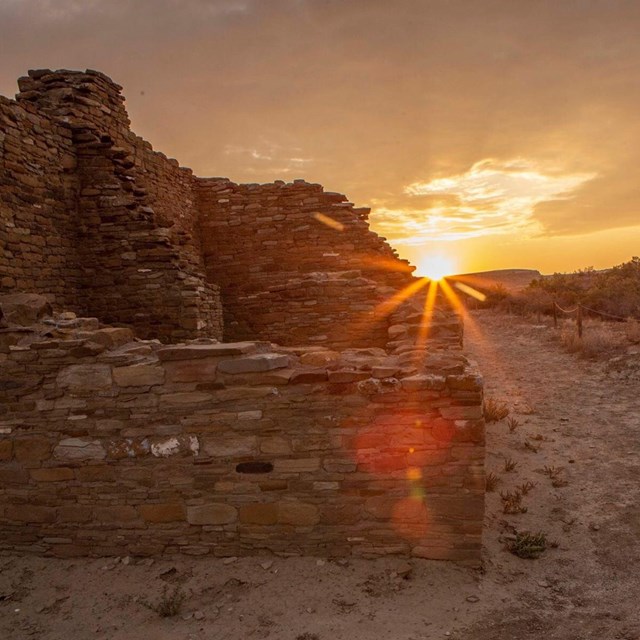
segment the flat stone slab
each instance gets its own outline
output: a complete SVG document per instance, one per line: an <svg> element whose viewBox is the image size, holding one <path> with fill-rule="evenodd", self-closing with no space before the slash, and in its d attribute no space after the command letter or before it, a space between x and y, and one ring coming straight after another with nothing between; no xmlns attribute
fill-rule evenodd
<svg viewBox="0 0 640 640"><path fill-rule="evenodd" d="M157 354L160 360L164 361L171 360L184 360L211 357L219 357L248 354L256 351L257 347L255 342L238 342L234 343L204 344L181 345L166 347L158 350Z"/></svg>
<svg viewBox="0 0 640 640"><path fill-rule="evenodd" d="M218 362L218 371L231 374L270 371L276 369L285 368L289 366L289 358L287 355L274 353L264 353L226 360Z"/></svg>

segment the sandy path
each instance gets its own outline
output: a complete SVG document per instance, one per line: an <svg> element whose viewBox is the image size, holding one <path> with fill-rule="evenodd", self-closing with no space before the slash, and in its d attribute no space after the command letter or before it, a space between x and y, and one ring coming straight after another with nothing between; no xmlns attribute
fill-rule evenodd
<svg viewBox="0 0 640 640"><path fill-rule="evenodd" d="M550 340L553 329L486 312L476 316L476 329L468 325L467 349L479 363L485 377L486 394L506 401L521 424L511 434L504 422L488 425L487 468L501 477L495 493L487 493L486 572L481 586L489 601L495 601L495 610L468 628L459 638L556 638L566 640L589 638L640 638L640 611L637 603L640 592L640 389L638 384L613 381L604 375L602 363L588 363L562 351L558 344ZM547 551L539 560L521 560L501 551L500 533L509 526L547 533L560 547ZM499 491L511 490L527 480L538 484L524 499L527 514L503 515ZM563 467L561 477L568 485L554 488L549 477L542 472L545 466ZM504 459L509 457L519 463L512 473L504 472ZM536 453L524 445L526 441L541 449Z"/></svg>
<svg viewBox="0 0 640 640"><path fill-rule="evenodd" d="M445 563L413 560L409 580L397 574L407 565L402 559L327 561L310 558L245 558L230 562L217 559L141 560L62 560L0 557L0 638L9 640L38 639L217 639L271 638L278 640L425 640L435 638L486 640L529 638L573 640L592 638L640 639L640 466L637 452L640 433L640 389L634 384L607 381L599 366L581 362L549 341L549 329L486 313L476 316L477 329L467 325L467 347L485 374L487 395L506 400L520 424L512 434L504 422L488 426L487 468L501 477L496 492L487 494L484 574ZM504 551L503 539L513 528L543 531L560 545L535 560L521 560ZM171 590L178 586L187 594L181 615L163 619L142 604L142 600L156 601L165 586ZM503 515L499 493L528 481L538 483L525 498L526 514ZM556 488L542 471L545 466L561 467L568 485ZM503 471L506 457L519 463L512 473ZM541 449L536 453L524 445L526 441Z"/></svg>

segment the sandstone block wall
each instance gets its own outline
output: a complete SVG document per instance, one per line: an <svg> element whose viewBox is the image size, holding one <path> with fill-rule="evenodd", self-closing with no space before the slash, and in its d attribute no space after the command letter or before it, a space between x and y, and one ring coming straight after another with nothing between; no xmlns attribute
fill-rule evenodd
<svg viewBox="0 0 640 640"><path fill-rule="evenodd" d="M100 72L36 70L20 80L17 101L0 98L0 551L34 552L56 556L169 553L235 555L268 550L281 554L360 555L398 554L479 562L484 486L484 433L481 379L461 354L462 324L456 316L438 307L424 323L424 302L412 297L400 306L388 303L404 288L416 289L411 267L367 226L368 209L357 209L342 196L306 182L238 185L222 178L199 179L131 132L120 88Z"/></svg>
<svg viewBox="0 0 640 640"><path fill-rule="evenodd" d="M439 373L428 365L417 373L415 363L375 348L334 352L311 347L275 349L263 342L220 343L200 342L169 346L133 339L129 329L100 328L94 319L76 319L66 314L3 350L0 386L0 550L60 556L167 553L233 555L270 551L281 554L362 555L400 554L478 563L480 551L484 484L484 429L481 410L481 380L459 354Z"/></svg>
<svg viewBox="0 0 640 640"><path fill-rule="evenodd" d="M305 341L336 346L382 346L386 343L388 320L375 310L392 292L412 282L412 268L406 261L398 259L395 251L385 241L370 230L367 220L369 208L355 208L343 194L325 192L322 186L299 180L289 183L239 185L225 179L214 178L197 180L198 205L201 213L202 245L208 277L221 285L225 318L225 334L228 339L265 338L284 344L298 344Z"/></svg>
<svg viewBox="0 0 640 640"><path fill-rule="evenodd" d="M222 337L222 316L217 285L206 280L196 230L197 221L191 172L152 150L150 145L131 133L119 86L98 72L83 72L38 70L19 80L20 90L16 103L3 98L0 104L3 128L0 137L0 200L2 228L2 291L24 291L48 294L57 308L71 308L135 328L139 335L173 341L200 335Z"/></svg>

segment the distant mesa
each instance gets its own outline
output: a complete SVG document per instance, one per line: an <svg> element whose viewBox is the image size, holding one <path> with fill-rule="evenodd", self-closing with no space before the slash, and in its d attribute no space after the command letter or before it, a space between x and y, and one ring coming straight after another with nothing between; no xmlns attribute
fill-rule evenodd
<svg viewBox="0 0 640 640"><path fill-rule="evenodd" d="M543 276L538 270L530 269L503 269L489 271L460 274L451 277L450 280L459 281L476 288L482 290L490 289L497 286L502 286L508 291L512 293L519 291L525 288L534 280Z"/></svg>

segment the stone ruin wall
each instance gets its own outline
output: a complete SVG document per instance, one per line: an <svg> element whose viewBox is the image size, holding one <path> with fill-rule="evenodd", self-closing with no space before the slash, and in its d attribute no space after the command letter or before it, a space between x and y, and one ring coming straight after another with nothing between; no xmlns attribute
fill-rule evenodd
<svg viewBox="0 0 640 640"><path fill-rule="evenodd" d="M17 102L0 97L0 308L6 313L0 337L0 549L60 556L170 553L236 555L268 550L281 554L376 555L391 553L479 562L484 497L482 381L460 352L461 324L445 312L435 312L425 351L419 303L380 313L385 300L414 280L407 264L367 226L368 209L356 209L342 196L305 182L239 185L222 178L199 179L131 133L119 87L99 72L53 72L42 69L21 80ZM31 303L17 292L45 294L54 307L31 313Z"/></svg>
<svg viewBox="0 0 640 640"><path fill-rule="evenodd" d="M4 237L2 290L47 293L57 308L68 308L135 328L139 335L171 341L203 335L222 337L222 315L217 285L206 280L196 231L197 221L191 172L151 149L151 145L131 133L119 86L98 72L51 72L43 69L19 80L20 91L15 102L2 98L0 109L2 136L0 143L0 200Z"/></svg>
<svg viewBox="0 0 640 640"><path fill-rule="evenodd" d="M238 185L227 179L198 179L197 190L201 221L201 235L207 273L211 280L221 285L225 322L225 335L232 339L265 338L284 344L298 344L306 342L336 346L386 346L388 319L374 311L389 295L411 282L412 267L398 258L395 252L384 240L370 230L367 220L369 208L355 208L343 194L325 192L321 185L304 182Z"/></svg>
<svg viewBox="0 0 640 640"><path fill-rule="evenodd" d="M60 556L182 553L227 556L267 551L284 554L355 555L375 556L391 553L478 563L483 511L483 426L478 375L457 363L450 364L451 374L417 373L380 349L330 352L311 347L283 348L252 342L164 346L156 342L134 341L128 329L100 328L89 319L66 322L76 330L57 330L55 337L38 337L28 345L10 347L3 362L3 414L0 424L0 550Z"/></svg>

